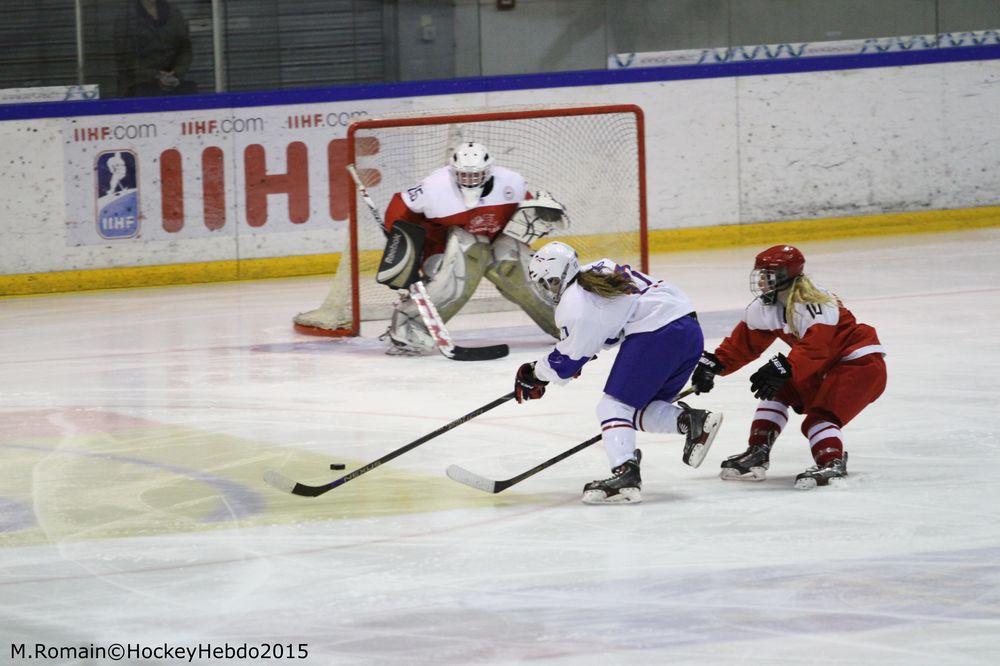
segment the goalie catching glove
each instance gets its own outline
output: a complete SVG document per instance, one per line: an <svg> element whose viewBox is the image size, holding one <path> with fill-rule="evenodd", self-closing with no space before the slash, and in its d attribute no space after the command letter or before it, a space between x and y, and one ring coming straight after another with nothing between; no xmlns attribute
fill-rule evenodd
<svg viewBox="0 0 1000 666"><path fill-rule="evenodd" d="M539 399L544 395L548 382L538 379L534 372L535 362L522 364L518 370L515 379L514 391L517 402L520 403L535 399Z"/></svg>
<svg viewBox="0 0 1000 666"><path fill-rule="evenodd" d="M570 223L565 207L544 191L536 191L530 199L526 199L519 204L517 210L508 222L503 230L504 234L524 243L529 244L555 230L563 230L568 228Z"/></svg>
<svg viewBox="0 0 1000 666"><path fill-rule="evenodd" d="M756 398L763 400L771 400L792 377L792 366L784 355L780 353L773 357L763 366L750 376L751 390Z"/></svg>

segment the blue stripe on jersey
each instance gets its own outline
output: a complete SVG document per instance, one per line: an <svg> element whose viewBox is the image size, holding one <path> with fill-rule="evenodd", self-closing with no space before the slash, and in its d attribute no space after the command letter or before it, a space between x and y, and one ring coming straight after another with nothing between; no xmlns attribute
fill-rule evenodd
<svg viewBox="0 0 1000 666"><path fill-rule="evenodd" d="M561 379L569 379L578 373L590 358L573 359L565 355L560 353L557 349L553 349L547 360L550 366Z"/></svg>
<svg viewBox="0 0 1000 666"><path fill-rule="evenodd" d="M618 267L618 268L634 281L638 280L645 283L647 287L653 284L651 280L641 272L632 270L629 265L623 265Z"/></svg>
<svg viewBox="0 0 1000 666"><path fill-rule="evenodd" d="M628 265L617 265L613 268L614 272L623 274L633 282L634 288L633 293L640 295L645 294L649 289L662 283L662 280L658 280L654 283L651 278L640 272L634 270ZM645 288L641 288L640 282L646 284Z"/></svg>

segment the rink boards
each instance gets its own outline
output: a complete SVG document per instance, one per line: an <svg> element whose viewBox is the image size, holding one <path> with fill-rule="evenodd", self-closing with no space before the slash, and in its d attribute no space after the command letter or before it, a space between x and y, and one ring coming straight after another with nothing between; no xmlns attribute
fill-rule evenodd
<svg viewBox="0 0 1000 666"><path fill-rule="evenodd" d="M751 243L780 229L789 240L999 225L1000 153L988 148L1000 142L995 110L1000 104L1000 60L984 60L765 74L756 70L694 78L637 80L632 69L582 86L578 72L518 82L484 80L491 90L442 94L431 86L369 86L350 99L296 103L295 95L262 94L263 106L246 97L200 97L199 105L231 105L168 111L164 102L101 102L103 106L66 108L103 110L101 114L0 121L0 192L6 208L0 218L0 295L311 274L334 271L351 189L342 169L345 129L355 119L387 113L524 105L633 103L645 109L649 224L653 251L671 249L686 242L696 247ZM794 225L756 231L754 225L788 221Z"/></svg>

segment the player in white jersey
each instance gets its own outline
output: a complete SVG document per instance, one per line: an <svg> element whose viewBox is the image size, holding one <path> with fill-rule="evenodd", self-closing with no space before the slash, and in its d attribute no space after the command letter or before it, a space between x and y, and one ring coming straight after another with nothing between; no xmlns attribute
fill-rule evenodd
<svg viewBox="0 0 1000 666"><path fill-rule="evenodd" d="M604 444L613 476L584 485L583 501L587 503L636 503L641 500L640 452L635 446L635 430L686 435L683 461L696 468L703 461L722 421L722 414L691 408L683 402L672 404L693 371L701 355L704 339L691 301L679 288L607 259L581 266L573 247L554 241L541 248L529 263L529 277L548 293L556 304L555 319L562 337L550 352L535 362L522 364L515 377L515 397L519 402L542 397L549 382L564 384L579 374L583 366L601 350L621 345L597 408Z"/></svg>
<svg viewBox="0 0 1000 666"><path fill-rule="evenodd" d="M553 230L567 228L569 221L564 208L544 191L530 193L522 175L497 165L484 145L470 142L457 147L448 165L434 171L414 187L394 195L385 214L389 236L378 281L400 290L419 277L423 277L429 297L446 322L470 299L483 276L492 282L504 297L522 308L543 330L557 338L552 305L527 278L526 267L532 253L528 244ZM387 353L399 355L420 354L435 347L413 301L404 298L396 307L387 335L392 345ZM399 247L412 248L412 252L398 252Z"/></svg>

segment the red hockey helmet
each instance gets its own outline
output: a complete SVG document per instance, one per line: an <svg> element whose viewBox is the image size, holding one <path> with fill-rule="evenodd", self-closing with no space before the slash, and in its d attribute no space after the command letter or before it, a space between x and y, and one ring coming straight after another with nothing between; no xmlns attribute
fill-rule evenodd
<svg viewBox="0 0 1000 666"><path fill-rule="evenodd" d="M764 250L755 257L754 269L751 273L750 280L750 290L766 304L773 304L776 300L778 292L790 286L796 278L803 274L805 259L801 252L795 247L788 245L777 245Z"/></svg>

